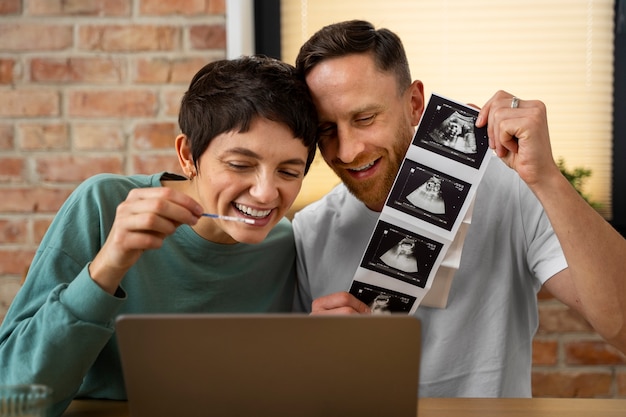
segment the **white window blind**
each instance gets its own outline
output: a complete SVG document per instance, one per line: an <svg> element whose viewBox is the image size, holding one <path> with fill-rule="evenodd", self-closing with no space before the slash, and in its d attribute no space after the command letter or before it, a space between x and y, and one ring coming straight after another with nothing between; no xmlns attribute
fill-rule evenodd
<svg viewBox="0 0 626 417"><path fill-rule="evenodd" d="M592 170L592 175L585 183L584 192L601 205L600 213L609 218L611 211L611 176L614 2L607 0L530 0L522 1L480 0L389 0L385 1L363 0L281 0L281 23L283 60L293 64L301 43L323 26L340 20L363 19L371 21L376 27L388 27L402 38L410 63L412 78L423 80L427 98L432 91L460 101L481 105L499 89L504 89L523 99L540 99L546 103L555 160L562 156L568 168L583 167ZM326 193L338 180L319 157L307 178L296 206L300 207Z"/></svg>

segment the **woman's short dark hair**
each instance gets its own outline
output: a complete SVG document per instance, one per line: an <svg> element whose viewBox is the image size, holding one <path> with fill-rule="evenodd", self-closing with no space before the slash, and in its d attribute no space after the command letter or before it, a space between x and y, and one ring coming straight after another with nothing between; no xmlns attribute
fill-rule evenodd
<svg viewBox="0 0 626 417"><path fill-rule="evenodd" d="M401 39L393 32L385 28L377 29L369 22L361 20L351 20L327 25L314 34L308 41L303 44L296 59L296 68L306 76L317 64L326 59L343 56L355 53L371 53L378 69L384 72L393 72L396 77L398 88L400 93L404 92L412 82L407 57Z"/></svg>
<svg viewBox="0 0 626 417"><path fill-rule="evenodd" d="M209 63L196 73L182 99L178 120L181 131L187 136L196 168L199 159L214 138L223 133L234 131L242 133L248 131L253 120L260 117L286 125L293 133L294 137L300 139L309 150L305 172L307 172L315 154L317 138L317 113L303 78L293 66L275 59L260 55L254 55L231 60L221 60Z"/></svg>

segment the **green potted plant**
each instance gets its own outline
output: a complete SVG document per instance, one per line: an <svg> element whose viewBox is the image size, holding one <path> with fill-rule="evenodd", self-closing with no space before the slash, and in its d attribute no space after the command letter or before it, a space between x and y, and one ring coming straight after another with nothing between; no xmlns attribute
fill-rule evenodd
<svg viewBox="0 0 626 417"><path fill-rule="evenodd" d="M601 208L601 204L592 200L588 195L583 192L583 185L585 180L591 176L592 170L581 167L576 167L571 170L566 168L564 158L560 157L557 161L557 165L561 172L570 183L583 198L588 204L597 210Z"/></svg>

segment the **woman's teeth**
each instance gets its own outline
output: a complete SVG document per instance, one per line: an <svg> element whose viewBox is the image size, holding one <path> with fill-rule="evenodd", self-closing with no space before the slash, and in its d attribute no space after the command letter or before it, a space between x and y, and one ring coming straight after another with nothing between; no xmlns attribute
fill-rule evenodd
<svg viewBox="0 0 626 417"><path fill-rule="evenodd" d="M271 210L257 210L247 206L237 203L235 203L235 207L240 211L245 214L252 217L261 218L268 216L271 212Z"/></svg>

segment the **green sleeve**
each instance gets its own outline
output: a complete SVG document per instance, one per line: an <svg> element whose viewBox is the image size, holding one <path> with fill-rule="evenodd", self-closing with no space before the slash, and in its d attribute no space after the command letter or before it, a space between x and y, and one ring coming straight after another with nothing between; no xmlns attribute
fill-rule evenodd
<svg viewBox="0 0 626 417"><path fill-rule="evenodd" d="M51 386L54 391L54 415L61 414L80 387L85 375L113 334L113 320L125 301L125 293L121 290L114 296L102 290L89 276L88 266L106 238L114 215L114 207L102 207L104 199L94 194L91 185L78 188L60 210L45 236L32 262L25 282L12 303L0 329L0 384L39 383ZM118 197L113 194L111 206L117 206L119 198L125 198L127 191L120 190Z"/></svg>

